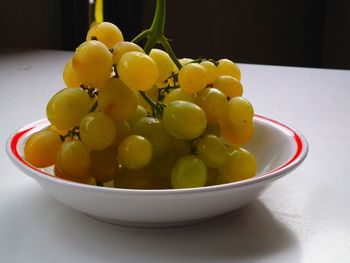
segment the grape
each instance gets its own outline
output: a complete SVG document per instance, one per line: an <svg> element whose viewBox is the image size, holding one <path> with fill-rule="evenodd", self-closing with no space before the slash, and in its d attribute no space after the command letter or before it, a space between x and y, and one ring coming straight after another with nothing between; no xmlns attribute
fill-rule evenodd
<svg viewBox="0 0 350 263"><path fill-rule="evenodd" d="M115 154L110 150L106 149L107 150L98 151L92 150L90 154L91 156L91 163L89 173L90 171L91 176L95 178L97 182L108 182L112 180L117 175L118 167L118 162Z"/></svg>
<svg viewBox="0 0 350 263"><path fill-rule="evenodd" d="M90 108L90 102L89 97L87 93L80 89L74 88L65 88L54 95L49 101L47 105L46 112L47 117L51 124L61 130L69 129L78 124L83 116L87 114Z"/></svg>
<svg viewBox="0 0 350 263"><path fill-rule="evenodd" d="M101 88L98 96L99 110L105 113L116 122L129 120L136 110L137 106L137 96L135 92L128 87L119 79L112 78L105 82Z"/></svg>
<svg viewBox="0 0 350 263"><path fill-rule="evenodd" d="M72 140L74 141L65 142L62 144L57 154L57 160L56 164L65 176L66 179L69 179L74 181L79 180L83 177L85 177L89 169L90 165L91 158L90 157L90 153L88 149L82 142L77 140Z"/></svg>
<svg viewBox="0 0 350 263"><path fill-rule="evenodd" d="M205 88L208 83L207 82L207 71L204 67L197 63L189 63L191 64L187 64L180 69L178 77L179 84L181 88L190 93L195 93L200 91Z"/></svg>
<svg viewBox="0 0 350 263"><path fill-rule="evenodd" d="M54 167L54 172L55 176L63 179L79 183L96 185L95 181L94 183L94 178L91 177L88 173L81 176L75 177L70 176L63 173L60 168L56 165Z"/></svg>
<svg viewBox="0 0 350 263"><path fill-rule="evenodd" d="M229 76L223 75L225 76L220 76L216 78L215 82L213 83L213 87L216 88L226 95L227 97L231 97L241 96L243 93L243 88L240 82L235 78L231 76Z"/></svg>
<svg viewBox="0 0 350 263"><path fill-rule="evenodd" d="M174 72L176 67L174 63L166 52L162 50L153 48L150 52L149 55L155 62L157 66L159 74L158 75L156 83L162 83L170 77L173 72Z"/></svg>
<svg viewBox="0 0 350 263"><path fill-rule="evenodd" d="M146 109L147 112L152 112L152 109L149 103L143 98L139 92L136 92L137 97L138 101L138 104ZM159 91L157 86L155 85L150 88L150 89L145 92L147 95L148 96L155 101L158 99L158 95Z"/></svg>
<svg viewBox="0 0 350 263"><path fill-rule="evenodd" d="M207 180L207 169L203 161L195 155L189 155L181 158L177 161L171 173L171 179L172 187L176 189L177 188L189 188L200 187L204 186Z"/></svg>
<svg viewBox="0 0 350 263"><path fill-rule="evenodd" d="M191 149L190 144L185 142L185 141L179 139L173 138L172 137L171 146L170 148L180 157L184 157L182 156L188 155L191 153Z"/></svg>
<svg viewBox="0 0 350 263"><path fill-rule="evenodd" d="M117 43L123 41L123 37L122 33L119 28L115 25L109 22L103 22L97 24L90 28L87 34L86 40L97 40L101 42L107 46L110 50Z"/></svg>
<svg viewBox="0 0 350 263"><path fill-rule="evenodd" d="M72 58L70 58L67 62L64 68L63 73L63 79L67 87L80 87L81 83L82 83L74 69L72 65Z"/></svg>
<svg viewBox="0 0 350 263"><path fill-rule="evenodd" d="M198 106L193 103L184 101L174 101L169 104L164 110L163 117L163 122L166 129L170 134L176 138L184 140L191 140L196 138L201 135L204 131L207 123L205 114L203 110Z"/></svg>
<svg viewBox="0 0 350 263"><path fill-rule="evenodd" d="M34 166L41 168L50 166L54 164L56 160L57 153L62 143L59 134L51 130L42 130L30 136L30 137L25 144L24 151L24 157L27 162Z"/></svg>
<svg viewBox="0 0 350 263"><path fill-rule="evenodd" d="M231 123L238 126L243 126L252 121L254 115L254 111L252 106L249 101L242 97L234 97L229 101L228 106L228 117Z"/></svg>
<svg viewBox="0 0 350 263"><path fill-rule="evenodd" d="M203 134L210 134L215 135L219 137L221 136L220 124L217 122L213 123L211 123L207 124L206 128Z"/></svg>
<svg viewBox="0 0 350 263"><path fill-rule="evenodd" d="M227 100L225 94L224 94L220 91L214 88L206 88L198 93L197 96L196 101L197 105L201 107L205 113L207 118L208 123L212 123L217 122L217 121L225 116L227 111Z"/></svg>
<svg viewBox="0 0 350 263"><path fill-rule="evenodd" d="M188 64L194 60L190 58L182 58L180 59L179 60L179 61L182 66L186 66L184 65Z"/></svg>
<svg viewBox="0 0 350 263"><path fill-rule="evenodd" d="M247 179L255 176L257 168L256 160L253 154L242 148L238 148L234 153L230 155L224 165L220 169L220 177L221 175L225 181L233 182Z"/></svg>
<svg viewBox="0 0 350 263"><path fill-rule="evenodd" d="M204 162L207 166L213 168L217 168L223 165L226 160L228 156L228 154L226 150L226 148L222 140L218 137L214 135L205 135L204 137L200 138L197 144L197 151L199 156Z"/></svg>
<svg viewBox="0 0 350 263"><path fill-rule="evenodd" d="M157 189L170 189L171 187L171 180L170 178L171 172L176 162L179 157L179 154L171 150L156 158L152 161L151 165L153 176L153 186Z"/></svg>
<svg viewBox="0 0 350 263"><path fill-rule="evenodd" d="M136 122L132 132L135 134L140 135L148 139L152 145L152 150L154 158L161 155L170 147L171 142L171 138L170 136L164 127L163 122L157 118L153 117L143 117Z"/></svg>
<svg viewBox="0 0 350 263"><path fill-rule="evenodd" d="M166 95L164 99L164 103L168 105L169 104L174 101L179 100L186 101L194 103L195 102L195 98L193 94L186 91L180 88L176 88Z"/></svg>
<svg viewBox="0 0 350 263"><path fill-rule="evenodd" d="M153 179L151 167L147 166L146 167L139 169L135 170L131 169L123 168L118 172L118 174L114 180L114 185L116 188L137 189L149 189L153 188Z"/></svg>
<svg viewBox="0 0 350 263"><path fill-rule="evenodd" d="M122 166L131 169L139 169L144 167L149 164L152 158L152 146L150 142L145 138L141 136L137 135L130 135L123 140L120 144L118 150L118 158Z"/></svg>
<svg viewBox="0 0 350 263"><path fill-rule="evenodd" d="M134 43L125 41L121 41L123 42L119 42L113 46L113 62L114 64L118 64L119 61L123 54L124 54L127 52L133 51L137 51L143 53L144 53L144 51L141 47Z"/></svg>
<svg viewBox="0 0 350 263"><path fill-rule="evenodd" d="M217 76L217 69L214 63L211 62L207 60L205 60L200 63L207 71L206 78L207 83L210 84L214 83L215 80Z"/></svg>
<svg viewBox="0 0 350 263"><path fill-rule="evenodd" d="M93 112L88 114L81 120L80 125L80 136L83 143L90 148L96 150L102 150L112 145L115 139L116 129L114 124L112 120L105 113L101 112Z"/></svg>
<svg viewBox="0 0 350 263"><path fill-rule="evenodd" d="M134 113L128 121L129 125L132 127L134 127L137 121L142 118L145 117L147 117L147 112L145 108L140 105L137 105L136 111Z"/></svg>
<svg viewBox="0 0 350 263"><path fill-rule="evenodd" d="M156 64L153 59L149 56L143 53L134 51L131 51L126 53L121 57L117 66L117 71L120 78L126 85L132 89L141 91L145 91L150 89L156 83L158 75L158 69Z"/></svg>
<svg viewBox="0 0 350 263"><path fill-rule="evenodd" d="M83 43L77 48L73 56L72 63L73 67L79 78L85 85L97 87L110 78L112 73L112 55L108 48L102 43L98 41L94 40L90 40Z"/></svg>
<svg viewBox="0 0 350 263"><path fill-rule="evenodd" d="M239 67L233 62L231 60L227 59L220 59L218 62L217 71L217 75L220 76L226 75L231 76L235 78L239 81L241 80L241 75Z"/></svg>
<svg viewBox="0 0 350 263"><path fill-rule="evenodd" d="M208 168L207 171L207 180L205 186L211 186L217 184L217 179L219 175L219 173L218 169L210 168Z"/></svg>
<svg viewBox="0 0 350 263"><path fill-rule="evenodd" d="M222 136L225 140L231 144L236 146L240 146L245 144L249 141L253 134L254 130L254 126L253 121L249 121L246 125L242 126L233 125L227 117L224 120L220 121L220 127L222 135Z"/></svg>
<svg viewBox="0 0 350 263"><path fill-rule="evenodd" d="M118 149L119 145L123 139L124 140L127 136L131 135L131 130L130 125L125 121L121 121L123 122L115 122L116 132L115 139L111 147L111 150L116 153L118 153Z"/></svg>

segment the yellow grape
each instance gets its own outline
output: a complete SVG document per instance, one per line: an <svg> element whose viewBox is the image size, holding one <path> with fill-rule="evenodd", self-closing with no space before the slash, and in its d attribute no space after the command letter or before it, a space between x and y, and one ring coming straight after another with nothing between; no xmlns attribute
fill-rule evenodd
<svg viewBox="0 0 350 263"><path fill-rule="evenodd" d="M129 125L132 127L134 127L138 120L144 117L147 117L147 113L146 109L142 106L141 105L137 105L136 111L134 113L128 121Z"/></svg>
<svg viewBox="0 0 350 263"><path fill-rule="evenodd" d="M208 168L207 171L207 180L205 186L211 186L216 184L218 176L219 176L219 172L218 169L210 168Z"/></svg>
<svg viewBox="0 0 350 263"><path fill-rule="evenodd" d="M228 117L231 123L238 126L243 126L252 121L254 116L254 111L252 106L250 102L246 99L242 97L234 97L229 101L228 105L228 109L227 114L228 112Z"/></svg>
<svg viewBox="0 0 350 263"><path fill-rule="evenodd" d="M205 88L208 83L207 82L207 70L201 65L197 63L189 63L191 64L187 64L180 69L178 77L179 84L181 88L190 93L195 93L200 91Z"/></svg>
<svg viewBox="0 0 350 263"><path fill-rule="evenodd" d="M208 123L204 132L204 134L211 134L215 135L219 137L221 137L221 135L220 124L217 122L213 123Z"/></svg>
<svg viewBox="0 0 350 263"><path fill-rule="evenodd" d="M105 149L107 150L97 151L94 150L90 152L91 158L91 162L90 169L89 171L92 177L94 177L97 182L108 182L114 179L114 178L117 174L118 170L118 163L117 158L115 152L114 154L111 150Z"/></svg>
<svg viewBox="0 0 350 263"><path fill-rule="evenodd" d="M110 49L117 43L123 41L123 37L122 33L119 28L115 25L109 22L103 22L101 23L95 24L94 26L90 28L87 34L86 40L97 40L101 42L105 45Z"/></svg>
<svg viewBox="0 0 350 263"><path fill-rule="evenodd" d="M153 177L151 168L148 166L145 167L140 169L135 170L124 168L121 169L114 180L114 187L118 188L135 189L152 189L153 187Z"/></svg>
<svg viewBox="0 0 350 263"><path fill-rule="evenodd" d="M243 92L243 88L240 82L235 78L231 76L225 75L224 76L220 76L216 78L215 82L213 83L213 87L216 88L222 92L228 97L233 98L231 97L242 96Z"/></svg>
<svg viewBox="0 0 350 263"><path fill-rule="evenodd" d="M158 75L156 83L162 83L169 78L174 71L175 67L176 67L174 63L171 59L169 55L165 51L158 49L154 48L150 51L149 55L155 62L157 66L158 70Z"/></svg>
<svg viewBox="0 0 350 263"><path fill-rule="evenodd" d="M217 168L223 165L226 160L228 156L228 153L224 144L222 140L218 137L214 135L205 135L204 137L200 138L197 144L197 151L199 156L204 162L207 166L213 168Z"/></svg>
<svg viewBox="0 0 350 263"><path fill-rule="evenodd" d="M87 93L81 89L75 88L65 88L54 95L49 101L47 105L46 112L47 117L51 124L60 130L64 130L69 129L78 124L83 117L83 116L87 114L90 108L90 99Z"/></svg>
<svg viewBox="0 0 350 263"><path fill-rule="evenodd" d="M143 53L144 53L144 50L138 45L134 43L125 41L123 41L115 44L113 48L113 62L114 64L118 64L119 61L123 54L124 54L127 52L133 51L137 51Z"/></svg>
<svg viewBox="0 0 350 263"><path fill-rule="evenodd" d="M171 177L170 179L171 172L176 162L180 155L172 150L166 152L162 155L156 158L152 161L151 166L153 174L153 184L154 188L159 189L168 189L172 188L171 185Z"/></svg>
<svg viewBox="0 0 350 263"><path fill-rule="evenodd" d="M190 58L182 58L180 59L179 60L179 61L182 66L186 66L184 65L188 64L194 60Z"/></svg>
<svg viewBox="0 0 350 263"><path fill-rule="evenodd" d="M107 114L114 122L120 121L124 121L129 120L136 110L137 106L137 97L136 93L124 84L120 79L112 78L103 84L100 90L98 98L99 110Z"/></svg>
<svg viewBox="0 0 350 263"><path fill-rule="evenodd" d="M204 131L206 127L207 122L206 117L204 111L200 107L193 103L184 101L173 101L164 109L163 116L163 122L164 126L169 133L173 136L178 139L187 140L191 140L196 138L201 135Z"/></svg>
<svg viewBox="0 0 350 263"><path fill-rule="evenodd" d="M207 84L213 84L217 76L217 68L213 62L206 60L205 60L200 63L207 71L206 77L207 79Z"/></svg>
<svg viewBox="0 0 350 263"><path fill-rule="evenodd" d="M89 169L91 160L90 153L88 149L82 142L77 140L72 140L74 141L64 142L61 146L57 155L57 160L56 164L58 167L66 177L66 179L70 179L74 181L78 180L86 175Z"/></svg>
<svg viewBox="0 0 350 263"><path fill-rule="evenodd" d="M55 176L63 179L79 183L87 184L91 184L91 181L94 181L94 177L93 179L88 173L84 174L81 176L70 176L63 173L60 168L56 165L54 167L54 172ZM94 182L93 185L96 185Z"/></svg>
<svg viewBox="0 0 350 263"><path fill-rule="evenodd" d="M72 58L70 58L67 62L64 68L63 73L63 79L67 87L80 87L80 86L82 83L74 69L72 65Z"/></svg>
<svg viewBox="0 0 350 263"><path fill-rule="evenodd" d="M138 104L146 109L147 112L152 112L152 109L149 103L143 98L139 92L136 92L137 97L138 101ZM150 89L146 91L146 94L152 99L156 101L157 99L158 101L158 96L159 90L157 86L155 85L150 88Z"/></svg>
<svg viewBox="0 0 350 263"><path fill-rule="evenodd" d="M116 130L114 123L109 116L102 112L93 112L88 114L81 120L80 125L80 137L83 143L90 148L96 150L102 150L112 145L115 139Z"/></svg>
<svg viewBox="0 0 350 263"><path fill-rule="evenodd" d="M213 88L206 88L198 93L196 99L196 101L197 105L201 107L205 113L207 118L208 123L212 123L217 122L217 121L225 116L227 112L227 101L226 96L222 92L217 89Z"/></svg>
<svg viewBox="0 0 350 263"><path fill-rule="evenodd" d="M228 157L224 165L220 169L220 176L222 176L222 179L230 182L234 182L242 180L248 179L255 176L257 169L257 165L256 160L253 154L246 150L242 148L238 148L235 152Z"/></svg>
<svg viewBox="0 0 350 263"><path fill-rule="evenodd" d="M217 76L221 76L226 75L231 76L235 78L239 81L241 80L241 73L239 67L235 63L228 59L221 59L218 61L217 72Z"/></svg>
<svg viewBox="0 0 350 263"><path fill-rule="evenodd" d="M42 168L50 166L54 164L56 160L57 153L62 143L59 134L51 130L42 130L30 136L25 145L24 150L24 157L27 162L36 167Z"/></svg>
<svg viewBox="0 0 350 263"><path fill-rule="evenodd" d="M131 135L131 128L127 121L123 121L121 122L115 122L116 132L115 139L110 149L114 152L117 153L118 153L118 149L119 145L123 139L124 140L127 136Z"/></svg>
<svg viewBox="0 0 350 263"><path fill-rule="evenodd" d="M181 188L189 188L200 187L204 186L207 180L207 169L204 163L198 156L194 155L189 155L181 158L177 161L172 170L171 175L171 181L172 187L176 189Z"/></svg>
<svg viewBox="0 0 350 263"><path fill-rule="evenodd" d="M174 101L178 100L191 102L193 103L195 102L195 98L193 94L188 92L183 89L179 88L176 88L166 95L163 102L168 105L169 104Z"/></svg>
<svg viewBox="0 0 350 263"><path fill-rule="evenodd" d="M91 40L83 43L77 48L73 56L72 63L74 69L82 83L86 85L91 86L97 87L110 78L112 73L112 55L108 48L101 42L95 40Z"/></svg>
<svg viewBox="0 0 350 263"><path fill-rule="evenodd" d="M144 167L149 164L152 158L152 146L148 139L142 136L136 135L130 135L123 140L120 144L118 150L118 158L122 166L123 166L129 169L139 169Z"/></svg>
<svg viewBox="0 0 350 263"><path fill-rule="evenodd" d="M153 59L149 56L143 53L134 51L131 51L126 53L121 57L117 66L117 71L120 78L126 85L132 89L140 91L144 91L149 90L152 86L156 84L157 79L158 75L158 69L156 64Z"/></svg>
<svg viewBox="0 0 350 263"><path fill-rule="evenodd" d="M220 121L220 126L222 137L229 143L235 146L240 146L246 144L251 138L253 134L254 130L254 126L253 121L248 122L246 125L242 126L233 125L227 117L226 118Z"/></svg>

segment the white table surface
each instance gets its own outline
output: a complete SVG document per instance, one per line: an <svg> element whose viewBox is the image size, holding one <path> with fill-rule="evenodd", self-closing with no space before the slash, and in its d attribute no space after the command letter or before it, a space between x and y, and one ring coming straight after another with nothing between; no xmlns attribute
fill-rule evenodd
<svg viewBox="0 0 350 263"><path fill-rule="evenodd" d="M268 263L291 262L350 262L350 75L350 71L252 65L241 65L245 95L253 104L257 113L282 121L300 130L309 141L310 149L307 159L296 171L274 183L260 198L247 206L213 221L188 227L168 229L148 229L124 227L98 221L64 206L47 195L34 180L24 175L10 162L5 152L5 142L10 133L25 124L44 117L46 104L50 97L64 85L61 76L64 65L71 53L59 51L7 51L0 52L0 115L1 119L0 186L0 262L65 262L102 262L150 262L154 263L175 262L219 263L224 262L264 262Z"/></svg>

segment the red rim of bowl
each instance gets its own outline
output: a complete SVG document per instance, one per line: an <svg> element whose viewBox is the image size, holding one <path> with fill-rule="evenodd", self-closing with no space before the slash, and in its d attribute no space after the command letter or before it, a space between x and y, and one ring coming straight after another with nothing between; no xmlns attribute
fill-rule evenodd
<svg viewBox="0 0 350 263"><path fill-rule="evenodd" d="M28 170L35 174L53 181L74 186L79 186L101 191L116 191L148 193L162 192L169 193L185 193L203 191L203 189L210 190L222 190L228 188L239 187L265 181L269 182L285 175L289 171L294 169L303 162L307 155L308 151L308 144L304 136L300 132L286 124L265 116L255 114L254 119L267 123L281 130L285 133L288 133L294 140L296 147L295 152L289 160L275 169L261 174L255 177L241 181L224 184L198 188L178 189L148 189L144 190L140 189L129 189L115 188L99 187L75 182L60 178L39 169L31 165L24 160L18 150L18 142L24 135L44 122L49 122L45 119L42 119L27 125L23 127L9 137L7 144L7 151L10 158L14 163L17 166L22 170Z"/></svg>

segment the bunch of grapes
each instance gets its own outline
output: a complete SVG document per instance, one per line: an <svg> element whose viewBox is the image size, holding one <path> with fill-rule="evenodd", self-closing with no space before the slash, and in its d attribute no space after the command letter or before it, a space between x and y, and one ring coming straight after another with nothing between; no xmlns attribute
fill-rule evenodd
<svg viewBox="0 0 350 263"><path fill-rule="evenodd" d="M77 182L102 186L138 189L163 189L200 187L237 181L253 177L256 172L256 161L253 155L241 147L251 139L254 130L253 119L254 111L248 100L242 97L243 89L240 80L241 76L239 67L231 60L193 59L185 58L177 60L167 42L163 42L167 52L150 46L148 41L143 48L137 44L141 37L132 42L124 41L122 33L117 26L107 22L103 22L90 28L85 42L81 44L65 65L63 76L66 87L54 95L47 104L46 115L51 125L46 129L33 134L26 143L24 150L25 159L32 165L40 168L52 166L57 177ZM146 31L140 34L146 36Z"/></svg>

